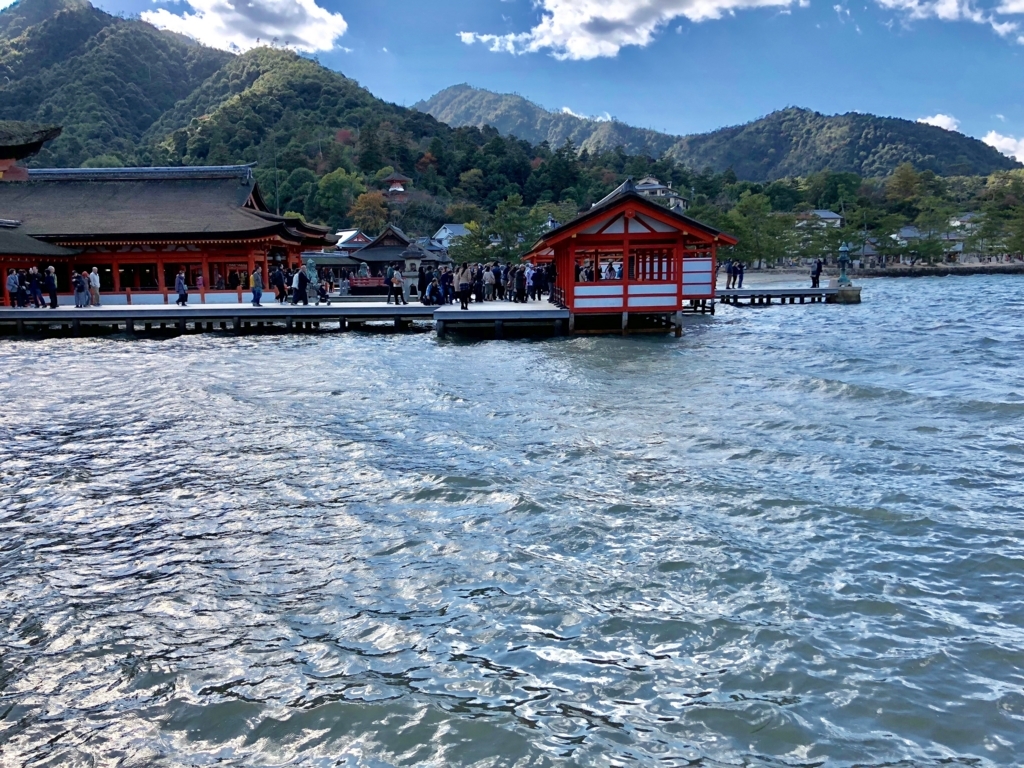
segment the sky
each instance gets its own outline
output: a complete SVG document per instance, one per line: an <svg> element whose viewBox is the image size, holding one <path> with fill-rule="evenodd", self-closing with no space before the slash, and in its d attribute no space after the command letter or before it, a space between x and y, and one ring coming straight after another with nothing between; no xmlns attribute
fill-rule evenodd
<svg viewBox="0 0 1024 768"><path fill-rule="evenodd" d="M515 92L547 108L592 116L612 116L628 124L679 134L697 133L746 122L787 106L805 107L829 114L853 111L925 121L977 137L1024 161L1024 0L734 0L245 0L156 0L93 0L108 12L132 14L219 47L240 50L265 42L288 45L353 78L381 98L409 106L450 85L463 83L503 93Z"/></svg>

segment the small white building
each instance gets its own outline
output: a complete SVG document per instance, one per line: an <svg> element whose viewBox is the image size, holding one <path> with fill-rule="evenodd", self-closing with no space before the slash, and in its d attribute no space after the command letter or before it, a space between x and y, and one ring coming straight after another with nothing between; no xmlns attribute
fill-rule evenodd
<svg viewBox="0 0 1024 768"><path fill-rule="evenodd" d="M464 224L446 223L436 232L432 239L440 244L447 251L455 239L465 236L468 232Z"/></svg>

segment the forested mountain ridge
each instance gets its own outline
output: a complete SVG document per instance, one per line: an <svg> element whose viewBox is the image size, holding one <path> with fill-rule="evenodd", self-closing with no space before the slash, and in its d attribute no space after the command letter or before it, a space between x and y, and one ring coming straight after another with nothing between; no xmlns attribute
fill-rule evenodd
<svg viewBox="0 0 1024 768"><path fill-rule="evenodd" d="M611 150L621 146L629 154L646 154L658 156L670 149L679 137L627 125L613 119L605 120L586 118L563 112L552 112L516 94L500 94L463 84L447 88L428 99L414 104L413 108L430 114L440 121L455 126L493 127L506 136L510 135L537 144L547 141L551 146L561 146L567 139L580 149L596 152Z"/></svg>
<svg viewBox="0 0 1024 768"><path fill-rule="evenodd" d="M629 126L617 121L594 120L547 110L515 94L500 94L460 84L444 90L414 106L454 126L492 126L504 135L513 135L535 143L545 140L556 146L569 139L578 147L600 152L621 146L629 153L664 154L691 168L710 168L717 173L732 169L740 180L760 182L825 171L849 172L868 177L888 177L901 163L910 162L918 168L942 175L980 175L1017 168L1021 165L978 140L962 134L907 120L855 113L829 116L797 107L780 110L744 125L724 128L708 133L681 137Z"/></svg>
<svg viewBox="0 0 1024 768"><path fill-rule="evenodd" d="M184 37L162 32L143 22L110 16L82 0L24 0L0 12L0 119L31 120L64 125L63 135L45 148L36 161L41 164L77 166L90 160L99 161L112 155L127 163L133 162L143 136L160 117L228 61L232 54L200 46Z"/></svg>

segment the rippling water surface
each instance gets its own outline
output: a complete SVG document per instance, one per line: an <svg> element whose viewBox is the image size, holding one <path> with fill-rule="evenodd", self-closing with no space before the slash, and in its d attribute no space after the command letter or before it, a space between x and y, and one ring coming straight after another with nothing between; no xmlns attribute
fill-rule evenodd
<svg viewBox="0 0 1024 768"><path fill-rule="evenodd" d="M0 764L19 765L483 765L835 766L1020 764L1024 750L1024 280L996 277L869 282L860 307L723 308L714 320L693 319L684 337L619 337L464 343L424 335L360 334L232 338L209 335L132 342L114 339L0 343Z"/></svg>

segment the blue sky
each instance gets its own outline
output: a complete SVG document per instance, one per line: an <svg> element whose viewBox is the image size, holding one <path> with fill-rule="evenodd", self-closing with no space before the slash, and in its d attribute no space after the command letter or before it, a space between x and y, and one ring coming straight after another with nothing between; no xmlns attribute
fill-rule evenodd
<svg viewBox="0 0 1024 768"><path fill-rule="evenodd" d="M833 0L341 0L250 0L246 6L229 5L229 0L200 0L154 3L149 0L100 0L99 5L110 12L143 13L145 18L216 44L243 47L275 37L317 56L322 63L356 79L380 97L407 106L447 86L463 82L501 92L516 92L546 107L590 115L612 115L627 123L682 134L742 123L790 104L829 113L857 111L915 119L930 117L1024 157L1024 14L1024 0L997 0L986 6L962 0L877 0L837 3Z"/></svg>

